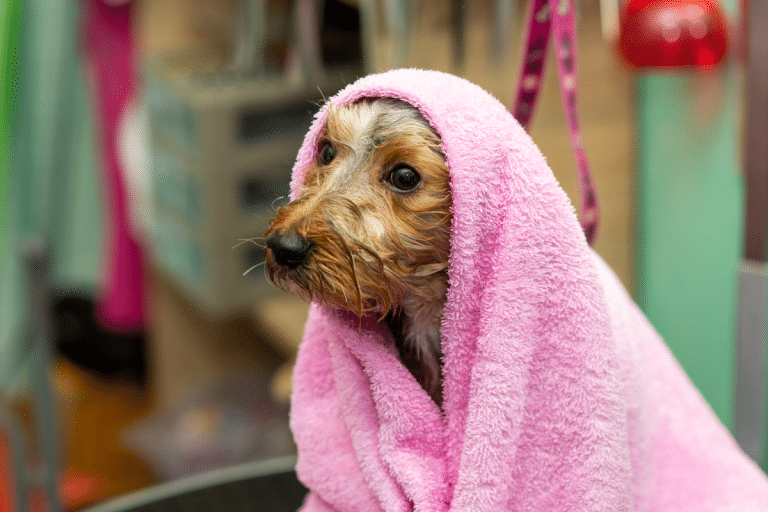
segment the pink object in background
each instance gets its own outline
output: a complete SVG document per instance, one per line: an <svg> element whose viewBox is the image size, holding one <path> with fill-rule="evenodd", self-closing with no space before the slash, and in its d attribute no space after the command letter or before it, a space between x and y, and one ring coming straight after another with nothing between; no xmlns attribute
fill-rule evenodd
<svg viewBox="0 0 768 512"><path fill-rule="evenodd" d="M145 317L142 256L140 247L130 234L128 208L124 176L118 154L119 124L133 94L135 82L131 32L131 4L111 6L101 0L90 0L85 3L86 15L85 23L86 45L94 88L97 117L97 145L101 150L101 158L97 158L97 165L102 167L103 200L106 216L106 230L102 285L98 299L97 316L104 326L117 330L143 330Z"/></svg>

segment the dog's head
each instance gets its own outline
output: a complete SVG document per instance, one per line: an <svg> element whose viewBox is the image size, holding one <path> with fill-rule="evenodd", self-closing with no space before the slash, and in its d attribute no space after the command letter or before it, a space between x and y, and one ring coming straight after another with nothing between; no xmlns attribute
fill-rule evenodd
<svg viewBox="0 0 768 512"><path fill-rule="evenodd" d="M350 105L336 107L328 104L327 122L318 139L315 162L307 170L297 198L279 210L267 233L267 268L271 280L285 290L311 300L354 311L361 315L372 313L383 316L400 308L406 298L420 297L426 300L443 300L447 284L446 273L450 248L450 197L449 175L438 137L416 108L395 99L366 99Z"/></svg>

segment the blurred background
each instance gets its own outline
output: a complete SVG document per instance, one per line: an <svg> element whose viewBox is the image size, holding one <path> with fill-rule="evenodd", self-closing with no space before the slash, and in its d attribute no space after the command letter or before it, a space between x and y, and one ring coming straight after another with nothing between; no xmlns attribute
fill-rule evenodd
<svg viewBox="0 0 768 512"><path fill-rule="evenodd" d="M359 76L396 67L436 69L467 77L510 106L517 84L527 5L523 0L3 0L0 4L0 333L0 510L56 510L78 510L124 493L234 465L294 454L287 416L292 363L308 306L268 284L264 270L263 234L275 209L285 202L294 158L319 103ZM750 161L767 163L768 143L760 138L768 104L751 97L745 17L751 6L731 0L579 0L578 4L579 102L584 144L601 202L602 221L595 248L615 270L721 420L734 431L738 390L752 397L754 457L764 461L764 346L752 347L754 386L737 386L742 260L755 260L757 322L765 322L764 260L765 188L748 201ZM579 204L577 171L562 110L554 59L550 55L531 135L575 205ZM757 231L757 252L743 249ZM746 210L757 207L750 232Z"/></svg>

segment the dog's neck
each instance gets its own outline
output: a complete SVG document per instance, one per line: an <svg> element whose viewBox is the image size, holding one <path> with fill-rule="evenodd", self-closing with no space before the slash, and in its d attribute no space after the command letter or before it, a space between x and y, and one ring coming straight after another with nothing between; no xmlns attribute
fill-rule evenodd
<svg viewBox="0 0 768 512"><path fill-rule="evenodd" d="M442 400L442 376L441 324L447 286L447 277L443 274L437 278L432 277L426 287L422 284L419 288L420 295L406 295L403 300L397 313L392 313L385 318L396 341L402 362L419 383L439 406Z"/></svg>

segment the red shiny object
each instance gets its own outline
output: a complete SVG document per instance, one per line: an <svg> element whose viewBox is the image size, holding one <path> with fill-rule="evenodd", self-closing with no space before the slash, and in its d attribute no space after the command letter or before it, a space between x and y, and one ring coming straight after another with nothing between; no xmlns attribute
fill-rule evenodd
<svg viewBox="0 0 768 512"><path fill-rule="evenodd" d="M727 47L727 24L725 16L717 3L709 0L629 0L625 7L621 22L619 41L619 50L625 60L636 67L674 67L693 66L703 68L713 67L721 61L725 55Z"/></svg>

